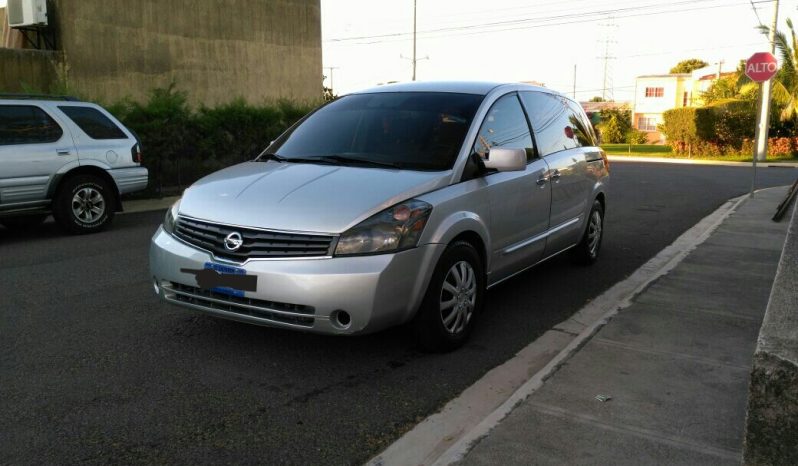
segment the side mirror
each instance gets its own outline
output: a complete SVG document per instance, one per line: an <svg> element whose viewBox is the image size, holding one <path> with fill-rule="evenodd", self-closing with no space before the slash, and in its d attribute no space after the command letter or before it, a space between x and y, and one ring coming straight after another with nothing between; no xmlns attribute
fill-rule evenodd
<svg viewBox="0 0 798 466"><path fill-rule="evenodd" d="M522 171L526 169L527 160L526 151L522 149L491 148L486 159L482 160L485 168L497 170L501 172L510 171Z"/></svg>

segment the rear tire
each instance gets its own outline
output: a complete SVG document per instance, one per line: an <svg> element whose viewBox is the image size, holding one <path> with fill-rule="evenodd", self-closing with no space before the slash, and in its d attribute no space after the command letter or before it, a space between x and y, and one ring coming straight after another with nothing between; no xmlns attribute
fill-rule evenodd
<svg viewBox="0 0 798 466"><path fill-rule="evenodd" d="M0 224L1 224L10 230L23 231L37 226L44 222L48 215L28 215L26 216L12 217L0 219Z"/></svg>
<svg viewBox="0 0 798 466"><path fill-rule="evenodd" d="M477 251L469 242L457 241L447 247L437 264L421 306L413 322L414 331L419 347L426 352L449 352L462 346L467 340L474 327L476 319L482 307L485 290L484 267Z"/></svg>
<svg viewBox="0 0 798 466"><path fill-rule="evenodd" d="M590 265L595 263L598 258L604 234L603 221L604 223L604 209L600 201L597 198L594 202L587 220L587 225L582 238L579 244L572 249L572 258L577 264Z"/></svg>
<svg viewBox="0 0 798 466"><path fill-rule="evenodd" d="M115 195L111 187L101 178L90 175L78 175L73 177L66 179L60 187L53 203L53 215L55 219L64 230L71 234L85 234L98 232L106 228L113 221L115 201Z"/></svg>

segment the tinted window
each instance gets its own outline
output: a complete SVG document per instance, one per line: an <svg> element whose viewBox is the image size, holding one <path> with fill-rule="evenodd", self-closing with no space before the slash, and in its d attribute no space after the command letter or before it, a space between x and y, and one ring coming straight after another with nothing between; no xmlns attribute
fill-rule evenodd
<svg viewBox="0 0 798 466"><path fill-rule="evenodd" d="M522 92L520 94L529 115L531 124L533 129L540 154L544 156L555 152L575 148L580 145L577 139L575 125L571 118L575 116L567 105L567 99L550 94L539 92Z"/></svg>
<svg viewBox="0 0 798 466"><path fill-rule="evenodd" d="M579 145L582 146L596 146L595 137L592 125L580 105L572 101L568 100L567 102L571 115L570 119L575 136Z"/></svg>
<svg viewBox="0 0 798 466"><path fill-rule="evenodd" d="M46 143L58 141L64 132L52 118L39 108L34 106L10 105L12 106L0 106L0 145Z"/></svg>
<svg viewBox="0 0 798 466"><path fill-rule="evenodd" d="M90 137L97 140L108 139L127 139L126 134L119 128L107 117L96 109L88 107L66 106L60 106L59 109L63 112L85 132Z"/></svg>
<svg viewBox="0 0 798 466"><path fill-rule="evenodd" d="M336 155L354 159L395 164L402 168L425 170L443 170L451 168L463 143L465 136L483 96L466 94L407 92L365 94L345 96L319 109L269 149L278 155L287 158L317 158Z"/></svg>
<svg viewBox="0 0 798 466"><path fill-rule="evenodd" d="M533 143L526 118L517 96L513 94L508 94L497 100L490 109L483 122L472 150L483 158L487 156L489 150L494 147L521 149L526 151L528 161L534 158Z"/></svg>

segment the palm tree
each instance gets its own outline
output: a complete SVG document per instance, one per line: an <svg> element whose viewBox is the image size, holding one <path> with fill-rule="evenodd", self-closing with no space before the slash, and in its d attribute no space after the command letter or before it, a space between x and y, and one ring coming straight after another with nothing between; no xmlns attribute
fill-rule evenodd
<svg viewBox="0 0 798 466"><path fill-rule="evenodd" d="M786 23L789 30L789 37L783 32L777 30L775 34L775 44L783 63L781 68L773 80L772 89L772 98L782 108L779 118L783 121L794 120L798 107L798 42L791 18L787 19ZM762 24L759 29L764 35L769 35L770 29ZM750 81L741 87L741 91L756 85Z"/></svg>

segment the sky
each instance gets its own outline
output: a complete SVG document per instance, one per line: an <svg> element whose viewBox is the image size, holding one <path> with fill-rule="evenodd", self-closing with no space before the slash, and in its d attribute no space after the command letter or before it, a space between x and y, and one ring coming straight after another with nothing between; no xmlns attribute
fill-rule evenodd
<svg viewBox="0 0 798 466"><path fill-rule="evenodd" d="M768 51L767 38L755 29L760 22L771 25L774 2L769 0L499 0L417 0L417 80L447 80L536 81L569 95L573 94L575 65L576 69L576 98L583 101L602 94L617 101L633 100L635 76L666 73L680 60L695 57L716 65L720 60L723 71L730 71L756 51ZM333 90L338 95L392 81L410 81L412 76L413 0L322 0L322 45L325 85L329 87L331 73ZM779 4L779 29L786 30L785 19L798 17L798 0L786 0ZM604 91L605 61L607 68L607 91Z"/></svg>
<svg viewBox="0 0 798 466"><path fill-rule="evenodd" d="M583 101L600 95L620 101L633 99L635 76L665 73L680 60L695 57L712 64L723 61L722 67L728 71L755 52L769 50L766 38L755 29L759 22L769 25L772 19L774 1L769 0L565 0L417 0L417 80L446 80L536 81L572 96L576 69L576 98ZM392 81L409 81L412 77L413 0L321 0L322 18L322 47L325 82L338 95ZM798 17L798 0L784 0L779 5L779 29L786 29L785 19ZM607 67L607 83L605 87L605 62ZM0 0L1 8L8 0Z"/></svg>

